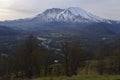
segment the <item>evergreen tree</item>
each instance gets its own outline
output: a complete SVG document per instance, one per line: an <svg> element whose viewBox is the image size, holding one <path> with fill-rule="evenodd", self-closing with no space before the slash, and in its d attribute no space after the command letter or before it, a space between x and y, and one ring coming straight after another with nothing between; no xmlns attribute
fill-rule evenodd
<svg viewBox="0 0 120 80"><path fill-rule="evenodd" d="M65 42L63 45L62 52L63 50L64 56L64 60L65 70L66 76L78 75L77 74L78 68L79 68L85 63L83 63L85 58L85 54L81 47L80 48L80 44L76 43L73 43L69 42L71 43Z"/></svg>
<svg viewBox="0 0 120 80"><path fill-rule="evenodd" d="M29 36L27 40L26 40L24 44L19 50L19 51L16 56L16 63L15 67L17 71L15 72L19 72L24 75L30 78L30 77L35 76L39 76L40 75L40 71L42 63L41 60L42 62L41 58L42 60L42 54L43 54L42 50L39 46L37 42L37 39L33 36L31 36L33 35Z"/></svg>

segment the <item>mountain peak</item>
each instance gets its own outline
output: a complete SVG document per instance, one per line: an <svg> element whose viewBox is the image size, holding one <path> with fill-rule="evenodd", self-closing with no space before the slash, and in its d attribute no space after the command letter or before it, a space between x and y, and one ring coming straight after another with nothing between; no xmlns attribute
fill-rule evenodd
<svg viewBox="0 0 120 80"><path fill-rule="evenodd" d="M81 8L77 7L71 7L65 10L69 10L73 15L77 16L81 16L83 18L90 20L98 21L102 21L102 18L99 17L94 15L89 12L88 12L85 10Z"/></svg>
<svg viewBox="0 0 120 80"><path fill-rule="evenodd" d="M38 18L36 19L41 20L49 22L55 22L53 21L62 22L60 21L65 22L100 22L104 20L105 19L103 19L92 14L78 7L69 7L71 8L64 9L56 8L48 9L41 14L38 15L34 18Z"/></svg>
<svg viewBox="0 0 120 80"><path fill-rule="evenodd" d="M42 13L58 13L64 10L65 9L55 8L50 8L52 9L48 9Z"/></svg>
<svg viewBox="0 0 120 80"><path fill-rule="evenodd" d="M71 7L65 10L68 10L72 13L77 16L79 15L88 13L88 12L78 7Z"/></svg>
<svg viewBox="0 0 120 80"><path fill-rule="evenodd" d="M55 15L53 14L57 14L63 11L65 9L56 8L53 8L45 10L42 14L46 15L50 14ZM41 16L41 14L38 14L37 17Z"/></svg>

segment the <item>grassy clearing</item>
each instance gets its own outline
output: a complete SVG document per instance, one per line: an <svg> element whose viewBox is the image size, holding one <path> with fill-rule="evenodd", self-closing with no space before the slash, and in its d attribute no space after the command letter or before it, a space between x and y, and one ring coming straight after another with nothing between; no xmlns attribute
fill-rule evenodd
<svg viewBox="0 0 120 80"><path fill-rule="evenodd" d="M48 77L44 78L46 77L34 79L35 80L120 80L120 75L106 75L102 76L98 75L82 75L80 76L74 76L69 78L67 77Z"/></svg>

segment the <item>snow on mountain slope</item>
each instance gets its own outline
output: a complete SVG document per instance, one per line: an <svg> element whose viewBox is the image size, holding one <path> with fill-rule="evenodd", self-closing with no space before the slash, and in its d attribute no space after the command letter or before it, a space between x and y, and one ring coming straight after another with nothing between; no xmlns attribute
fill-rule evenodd
<svg viewBox="0 0 120 80"><path fill-rule="evenodd" d="M63 9L55 8L49 9L44 12L41 14L37 15L34 19L46 21L48 22L55 21L60 22L58 21L63 22L101 22L105 21L105 20L90 13L80 8L76 7L69 7L71 8Z"/></svg>
<svg viewBox="0 0 120 80"><path fill-rule="evenodd" d="M53 8L51 9L49 9L44 12L41 14L37 15L34 19L47 21L51 21L55 20L57 15L65 9Z"/></svg>

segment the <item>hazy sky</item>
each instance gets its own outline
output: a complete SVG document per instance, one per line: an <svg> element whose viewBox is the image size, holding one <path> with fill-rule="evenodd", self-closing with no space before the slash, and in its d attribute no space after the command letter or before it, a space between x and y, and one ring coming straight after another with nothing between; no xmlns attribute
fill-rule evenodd
<svg viewBox="0 0 120 80"><path fill-rule="evenodd" d="M118 20L120 20L120 0L0 0L0 20L5 20L21 18L36 16L34 15L41 13L45 10L49 8L62 8L75 7L79 7L84 9L94 14L103 18Z"/></svg>

